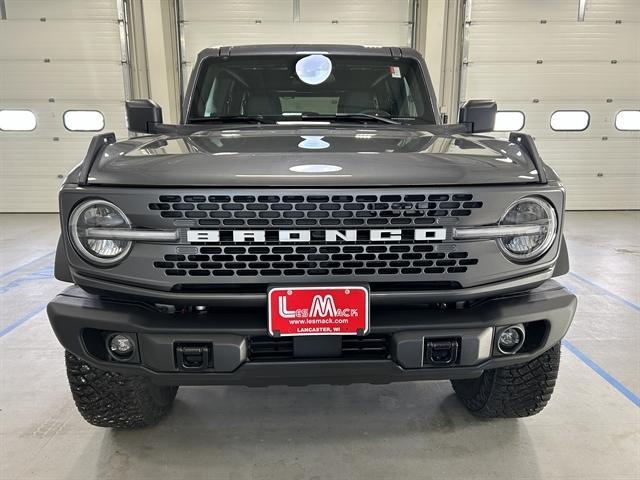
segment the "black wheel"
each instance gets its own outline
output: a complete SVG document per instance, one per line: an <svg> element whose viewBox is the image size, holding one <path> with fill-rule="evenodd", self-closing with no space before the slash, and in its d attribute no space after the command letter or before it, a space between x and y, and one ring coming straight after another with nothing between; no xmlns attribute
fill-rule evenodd
<svg viewBox="0 0 640 480"><path fill-rule="evenodd" d="M553 392L558 373L560 360L560 345L559 343L538 357L525 363L485 371L481 376L475 379L453 380L451 382L456 394L469 411L478 416L489 418L509 418L526 417L539 413L547 404Z"/></svg>
<svg viewBox="0 0 640 480"><path fill-rule="evenodd" d="M179 387L169 387L153 385L147 378L136 376L125 376L118 373L97 368L81 360L70 352L66 352L65 356L68 378L74 400L78 410L86 421L95 426L122 429L133 429L153 425L168 413Z"/></svg>

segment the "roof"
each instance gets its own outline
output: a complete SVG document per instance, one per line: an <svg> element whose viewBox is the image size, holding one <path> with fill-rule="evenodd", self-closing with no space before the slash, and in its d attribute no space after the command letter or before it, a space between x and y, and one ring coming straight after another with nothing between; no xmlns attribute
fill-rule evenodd
<svg viewBox="0 0 640 480"><path fill-rule="evenodd" d="M415 58L420 56L416 50L406 47L399 47L333 44L274 44L270 45L251 45L231 46L213 47L202 50L197 57L222 56L259 55L287 55L320 53L324 54L390 56L397 57L411 57Z"/></svg>

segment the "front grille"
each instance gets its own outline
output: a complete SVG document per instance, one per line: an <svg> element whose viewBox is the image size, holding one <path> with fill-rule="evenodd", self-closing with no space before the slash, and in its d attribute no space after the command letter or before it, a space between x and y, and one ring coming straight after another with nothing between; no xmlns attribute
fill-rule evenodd
<svg viewBox="0 0 640 480"><path fill-rule="evenodd" d="M194 219L200 226L221 227L346 227L422 226L445 222L444 218L453 219L469 216L484 205L471 194L444 194L325 195L161 195L156 202L148 203L148 208L164 218L175 219Z"/></svg>
<svg viewBox="0 0 640 480"><path fill-rule="evenodd" d="M453 249L454 245L440 244L435 245L421 244L370 244L366 245L306 245L302 246L284 245L241 246L237 245L200 246L198 254L168 254L160 261L154 262L154 267L163 271L166 275L176 277L223 277L240 276L244 277L315 276L343 276L410 275L456 273L465 273L468 267L478 263L478 258L471 258L468 252Z"/></svg>
<svg viewBox="0 0 640 480"><path fill-rule="evenodd" d="M254 336L249 338L249 359L252 361L270 361L285 360L293 358L293 337L287 337L277 338L266 336Z"/></svg>
<svg viewBox="0 0 640 480"><path fill-rule="evenodd" d="M462 244L455 244L450 241L414 241L413 230L428 227L444 228L463 222L469 224L472 214L483 207L483 202L472 193L422 192L330 194L272 194L263 192L253 194L159 194L147 207L154 214L179 227L219 230L220 242L190 244L189 249L177 249L155 259L152 265L170 279L182 277L196 283L205 283L208 276L215 283L215 278L233 277L239 281L262 283L292 277L356 277L368 282L380 275L411 281L422 275L463 274L479 261ZM232 231L244 229L264 230L266 241L262 243L234 243L230 237ZM308 230L310 242L292 244L278 242L278 229ZM326 242L324 235L325 229L349 229L358 231L356 242ZM369 241L367 231L385 228L402 230L400 241ZM186 242L184 230L181 243Z"/></svg>
<svg viewBox="0 0 640 480"><path fill-rule="evenodd" d="M352 336L343 336L341 354L339 358L344 359L386 359L389 354L389 339L387 335L367 335L362 337ZM254 362L275 361L285 361L294 359L294 352L293 337L283 337L277 338L266 336L253 336L249 338L249 359Z"/></svg>
<svg viewBox="0 0 640 480"><path fill-rule="evenodd" d="M169 292L202 294L211 303L225 303L244 295L256 302L264 296L270 286L337 284L342 285L367 285L375 293L461 289L530 274L550 262L557 251L557 243L538 263L515 265L503 255L496 241L490 239L458 240L454 238L455 228L492 225L498 222L509 204L525 196L543 196L551 200L558 212L562 212L563 192L555 185L507 185L334 187L330 185L304 188L283 186L123 188L93 186L91 195L114 203L126 213L135 229L177 232L177 239L170 241L136 241L130 253L121 263L106 269L90 268L72 249L69 256L72 267L102 280ZM88 193L83 190L66 190L61 198L65 218ZM401 297L397 294L374 298L392 302Z"/></svg>

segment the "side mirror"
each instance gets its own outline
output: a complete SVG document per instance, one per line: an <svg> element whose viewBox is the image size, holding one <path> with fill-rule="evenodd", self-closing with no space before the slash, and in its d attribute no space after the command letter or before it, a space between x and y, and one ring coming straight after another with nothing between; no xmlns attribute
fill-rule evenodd
<svg viewBox="0 0 640 480"><path fill-rule="evenodd" d="M155 124L162 124L162 108L155 102L149 99L135 99L126 101L126 112L128 129L133 132L142 133L153 133L153 128Z"/></svg>
<svg viewBox="0 0 640 480"><path fill-rule="evenodd" d="M467 124L471 133L492 132L494 129L495 120L497 111L497 105L495 101L491 100L469 100L460 108L459 119L459 123Z"/></svg>

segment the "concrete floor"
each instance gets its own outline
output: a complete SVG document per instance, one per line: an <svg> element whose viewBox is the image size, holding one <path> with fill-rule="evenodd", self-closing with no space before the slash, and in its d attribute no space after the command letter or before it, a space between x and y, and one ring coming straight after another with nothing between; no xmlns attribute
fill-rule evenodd
<svg viewBox="0 0 640 480"><path fill-rule="evenodd" d="M381 386L314 387L249 389L244 387L181 388L172 414L156 428L121 433L87 425L76 412L64 375L62 350L51 331L44 310L45 303L66 285L52 279L53 250L59 233L55 215L1 215L0 272L0 479L157 479L161 478L218 479L324 479L503 478L640 479L640 213L569 213L566 229L573 271L561 281L581 297L577 315L565 345L558 386L549 407L539 416L520 420L481 421L468 414L456 400L448 382L430 382Z"/></svg>

